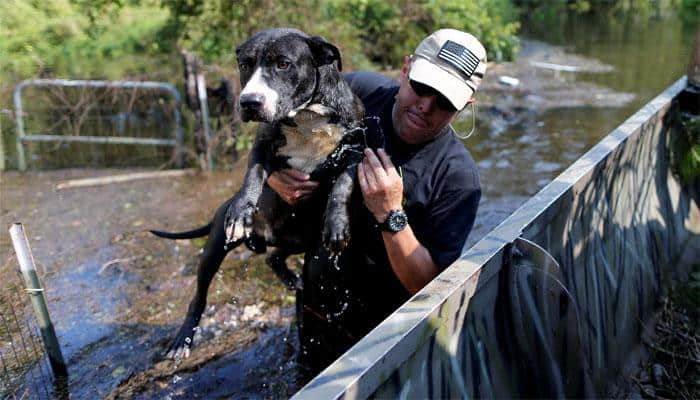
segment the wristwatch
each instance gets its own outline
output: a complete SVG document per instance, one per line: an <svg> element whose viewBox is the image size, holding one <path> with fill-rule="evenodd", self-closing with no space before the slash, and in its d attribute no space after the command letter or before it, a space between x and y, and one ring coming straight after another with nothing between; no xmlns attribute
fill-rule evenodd
<svg viewBox="0 0 700 400"><path fill-rule="evenodd" d="M404 229L408 224L408 219L406 213L402 210L390 210L384 222L380 223L379 226L381 230L395 233L400 231Z"/></svg>

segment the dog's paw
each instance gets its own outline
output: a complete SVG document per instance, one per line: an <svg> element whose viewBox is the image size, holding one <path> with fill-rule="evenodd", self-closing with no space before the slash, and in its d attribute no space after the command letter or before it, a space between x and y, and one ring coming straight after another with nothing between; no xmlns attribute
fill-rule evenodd
<svg viewBox="0 0 700 400"><path fill-rule="evenodd" d="M189 329L183 327L165 352L165 358L177 361L188 358L190 356L193 343L193 338L196 331L197 327Z"/></svg>
<svg viewBox="0 0 700 400"><path fill-rule="evenodd" d="M346 222L336 220L331 222L327 220L324 227L323 234L323 238L324 246L334 255L338 254L347 247L350 237L349 228L349 224Z"/></svg>
<svg viewBox="0 0 700 400"><path fill-rule="evenodd" d="M255 212L255 206L249 202L242 205L235 204L231 204L228 209L225 216L225 224L226 244L236 242L244 238L249 237L252 232L253 220L253 216Z"/></svg>

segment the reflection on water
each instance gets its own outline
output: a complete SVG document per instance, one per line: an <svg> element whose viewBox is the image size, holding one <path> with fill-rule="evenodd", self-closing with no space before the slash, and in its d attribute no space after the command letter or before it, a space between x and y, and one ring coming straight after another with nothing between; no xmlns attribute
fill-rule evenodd
<svg viewBox="0 0 700 400"><path fill-rule="evenodd" d="M685 23L674 13L663 15L649 15L643 20L634 11L623 15L608 15L582 16L573 14L562 16L559 24L553 27L549 22L523 21L523 36L564 47L565 51L593 59L614 67L611 72L570 74L563 77L553 76L552 79L564 79L596 84L620 93L635 93L634 100L621 107L597 107L593 101L593 106L569 108L556 108L538 112L536 108L523 111L514 125L496 126L490 123L495 117L486 108L478 111L479 121L476 134L464 142L479 165L483 194L475 229L468 242L472 244L495 226L617 126L686 72L696 25ZM458 131L467 132L471 129L471 118L463 118L454 125Z"/></svg>

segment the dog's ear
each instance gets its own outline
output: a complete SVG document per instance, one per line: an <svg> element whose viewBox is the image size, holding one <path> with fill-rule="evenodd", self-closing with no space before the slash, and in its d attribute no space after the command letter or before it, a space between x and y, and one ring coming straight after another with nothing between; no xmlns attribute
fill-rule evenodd
<svg viewBox="0 0 700 400"><path fill-rule="evenodd" d="M338 48L331 44L321 37L315 36L306 39L313 56L314 62L316 67L324 65L332 64L334 60L337 60L338 66L338 70L342 72L342 64L340 52Z"/></svg>

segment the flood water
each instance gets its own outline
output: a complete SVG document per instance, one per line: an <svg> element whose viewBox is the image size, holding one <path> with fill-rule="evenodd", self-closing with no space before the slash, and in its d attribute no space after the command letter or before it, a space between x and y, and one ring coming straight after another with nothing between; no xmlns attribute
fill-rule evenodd
<svg viewBox="0 0 700 400"><path fill-rule="evenodd" d="M518 67L506 71L520 79L520 87L512 88L490 82L486 89L495 89L496 94L486 93L476 94L479 102L477 132L464 142L479 165L483 194L475 229L470 239L471 244L491 229L637 110L686 73L698 21L684 22L675 12L641 18L635 11L616 17L600 16L588 17L572 14L562 18L556 26L536 21L522 21L523 56L530 60L573 66L591 66L590 70L605 70L602 66L611 66L610 72L555 72L536 68L521 59ZM471 117L467 115L457 125L458 130L468 133L472 125ZM531 40L540 41L560 48L555 50L538 48ZM573 89L583 85L587 88L583 92ZM577 57L561 56L560 51Z"/></svg>
<svg viewBox="0 0 700 400"><path fill-rule="evenodd" d="M53 272L46 277L49 299L72 378L69 388L73 399L86 399L98 397L174 398L287 397L296 390L294 356L297 351L290 296L262 264L262 259L241 252L228 256L209 293L210 304L202 320L204 340L195 349L193 359L178 365L158 360L158 352L164 348L181 321L194 288L193 263L203 242L191 241L167 242L145 234L144 228L185 229L204 223L212 211L231 194L240 179L223 173L59 192L51 192L56 180L92 175L90 170L25 174L6 174L3 178L0 218L7 226L16 219L34 224L27 227L36 259ZM630 12L627 16L561 21L559 26L523 21L523 50L517 62L491 66L478 98L476 133L464 142L479 165L483 195L470 243L474 243L629 116L685 73L696 26L690 26L673 13L642 19ZM578 67L583 72L558 72L534 66L538 62ZM466 134L471 128L471 113L465 113L455 127ZM505 86L497 80L503 75L519 79L519 86ZM0 249L7 255L10 240L3 234Z"/></svg>

